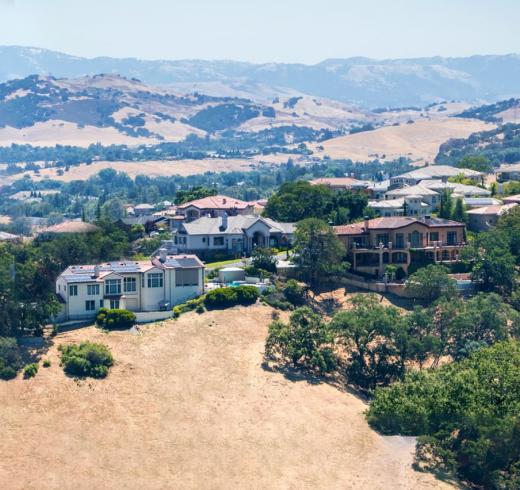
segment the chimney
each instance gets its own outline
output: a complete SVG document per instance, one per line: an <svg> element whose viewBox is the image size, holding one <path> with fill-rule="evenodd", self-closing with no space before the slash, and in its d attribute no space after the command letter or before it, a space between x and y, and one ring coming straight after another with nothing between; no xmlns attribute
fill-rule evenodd
<svg viewBox="0 0 520 490"><path fill-rule="evenodd" d="M162 263L166 262L167 256L167 249L165 248L160 248L159 251L159 259Z"/></svg>
<svg viewBox="0 0 520 490"><path fill-rule="evenodd" d="M94 267L94 272L93 276L94 278L98 278L100 275L100 266L96 264Z"/></svg>
<svg viewBox="0 0 520 490"><path fill-rule="evenodd" d="M364 225L365 231L368 231L369 227L369 223L370 219L368 216L365 216L364 219Z"/></svg>
<svg viewBox="0 0 520 490"><path fill-rule="evenodd" d="M226 198L223 198L222 202L224 203L222 204L226 204L227 200Z"/></svg>
<svg viewBox="0 0 520 490"><path fill-rule="evenodd" d="M221 223L220 230L226 230L228 226L228 216L226 212L224 212L221 218Z"/></svg>

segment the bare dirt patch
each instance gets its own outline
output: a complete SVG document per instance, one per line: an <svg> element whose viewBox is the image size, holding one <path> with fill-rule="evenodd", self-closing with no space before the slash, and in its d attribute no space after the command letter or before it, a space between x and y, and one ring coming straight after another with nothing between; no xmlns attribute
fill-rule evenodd
<svg viewBox="0 0 520 490"><path fill-rule="evenodd" d="M411 124L402 124L398 126L387 126L371 131L367 131L331 139L319 144L325 148L321 151L316 149L316 156L327 155L334 159L349 158L355 161L369 161L378 158L382 160L391 160L401 157L406 157L423 162L433 162L441 144L451 138L464 138L475 132L491 129L495 126L477 120L452 118L439 118L427 120L418 120Z"/></svg>
<svg viewBox="0 0 520 490"><path fill-rule="evenodd" d="M303 379L291 380L279 373L262 368L263 345L272 310L264 305L202 314L186 314L179 319L143 327L141 336L125 332L104 333L92 327L58 335L46 356L53 362L50 368L41 367L35 378L27 380L18 379L0 384L2 436L0 440L0 489L60 489L259 488L308 489L323 488L386 489L444 488L444 484L427 474L413 472L411 467L413 439L381 437L369 428L362 413L367 406L358 398L327 384L313 384ZM103 342L112 349L116 363L105 380L77 381L65 376L59 365L57 345L86 339Z"/></svg>

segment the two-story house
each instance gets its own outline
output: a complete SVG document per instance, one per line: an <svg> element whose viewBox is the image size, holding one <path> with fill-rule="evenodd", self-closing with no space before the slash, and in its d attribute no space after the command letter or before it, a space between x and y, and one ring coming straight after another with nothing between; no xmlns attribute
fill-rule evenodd
<svg viewBox="0 0 520 490"><path fill-rule="evenodd" d="M465 245L466 235L465 224L454 221L425 216L421 218L409 217L382 217L348 225L334 227L335 232L346 248L348 257L353 271L365 273L378 277L383 275L387 266L391 264L401 267L407 273L415 253L420 252L426 259L436 263L451 263L459 260L460 253Z"/></svg>
<svg viewBox="0 0 520 490"><path fill-rule="evenodd" d="M255 210L255 204L230 197L222 195L215 195L206 197L188 202L177 206L177 214L184 216L187 222L202 217L217 217L225 215L232 216L250 214L254 214Z"/></svg>
<svg viewBox="0 0 520 490"><path fill-rule="evenodd" d="M175 305L204 293L204 264L194 255L168 255L165 250L161 250L159 255L145 261L120 261L91 265L78 265L70 266L60 274L56 282L56 293L64 306L59 320L78 320L94 318L100 307L128 309L135 312L158 311L170 309Z"/></svg>

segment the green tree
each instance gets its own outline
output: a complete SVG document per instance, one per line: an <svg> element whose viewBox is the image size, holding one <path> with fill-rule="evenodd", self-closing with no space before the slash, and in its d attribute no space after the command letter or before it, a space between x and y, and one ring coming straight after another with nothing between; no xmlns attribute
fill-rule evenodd
<svg viewBox="0 0 520 490"><path fill-rule="evenodd" d="M462 168L469 169L484 173L490 173L493 171L493 167L489 159L482 155L467 155L459 161L457 167Z"/></svg>
<svg viewBox="0 0 520 490"><path fill-rule="evenodd" d="M322 221L314 218L309 218L297 223L295 234L293 260L301 269L303 275L312 287L323 281L332 274L337 273L346 268L346 264L342 264L342 260L345 254L345 249L343 245L335 234L332 228Z"/></svg>
<svg viewBox="0 0 520 490"><path fill-rule="evenodd" d="M457 198L455 202L455 206L454 206L451 218L452 219L459 222L467 222L468 217L467 214L466 207L462 198Z"/></svg>
<svg viewBox="0 0 520 490"><path fill-rule="evenodd" d="M274 321L270 325L265 347L265 355L267 359L304 367L323 372L334 370L337 361L332 348L333 338L327 326L319 315L315 313L308 307L302 307L295 310L291 315L288 323Z"/></svg>
<svg viewBox="0 0 520 490"><path fill-rule="evenodd" d="M272 273L276 272L276 268L277 260L276 255L273 250L269 248L258 247L253 250L251 257L251 262L254 268L264 270Z"/></svg>
<svg viewBox="0 0 520 490"><path fill-rule="evenodd" d="M456 281L449 276L449 271L445 266L431 264L420 269L409 277L405 286L406 292L415 298L423 299L427 304L431 304L442 296L451 297L456 295Z"/></svg>
<svg viewBox="0 0 520 490"><path fill-rule="evenodd" d="M451 195L451 191L448 189L444 189L441 195L440 205L438 214L440 218L446 219L450 219L452 215L453 209L453 200Z"/></svg>
<svg viewBox="0 0 520 490"><path fill-rule="evenodd" d="M101 218L112 222L118 221L126 216L126 211L122 200L116 197L109 200L104 203L101 207Z"/></svg>

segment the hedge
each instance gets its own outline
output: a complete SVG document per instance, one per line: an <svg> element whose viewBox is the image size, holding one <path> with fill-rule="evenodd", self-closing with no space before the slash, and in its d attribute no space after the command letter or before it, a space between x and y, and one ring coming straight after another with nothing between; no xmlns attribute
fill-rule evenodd
<svg viewBox="0 0 520 490"><path fill-rule="evenodd" d="M133 312L123 309L113 309L101 308L98 312L96 318L96 324L101 327L111 330L118 329L129 329L135 325L136 321L136 317Z"/></svg>
<svg viewBox="0 0 520 490"><path fill-rule="evenodd" d="M258 289L254 286L242 285L244 286L222 288L218 288L210 291L205 295L204 300L206 307L210 309L231 307L239 304L242 305L247 305L255 303L259 295Z"/></svg>

